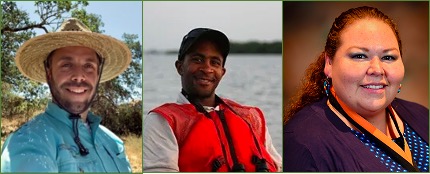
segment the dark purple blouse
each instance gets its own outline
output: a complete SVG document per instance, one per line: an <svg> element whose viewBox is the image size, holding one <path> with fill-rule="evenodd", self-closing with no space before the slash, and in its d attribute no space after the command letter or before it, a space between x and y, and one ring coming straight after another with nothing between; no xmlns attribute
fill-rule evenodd
<svg viewBox="0 0 430 174"><path fill-rule="evenodd" d="M330 109L327 105L327 98L324 98L319 101L305 107L291 118L285 126L283 132L284 136L283 151L283 167L284 171L289 171L300 172L304 171L327 172L331 171L344 172L390 172L371 151L352 133L350 128L345 125ZM406 123L428 144L429 132L429 110L421 105L396 98L392 103L392 106L402 120Z"/></svg>

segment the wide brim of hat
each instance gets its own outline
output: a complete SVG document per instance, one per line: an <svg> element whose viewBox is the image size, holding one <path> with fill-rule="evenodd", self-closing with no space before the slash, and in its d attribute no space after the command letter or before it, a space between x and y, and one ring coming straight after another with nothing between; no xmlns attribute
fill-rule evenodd
<svg viewBox="0 0 430 174"><path fill-rule="evenodd" d="M32 80L39 82L46 82L46 76L43 62L47 59L48 55L53 51L60 48L72 46L81 46L90 48L94 50L105 60L100 81L101 83L113 79L127 69L131 61L131 51L124 43L110 36L97 33L77 31L65 31L61 32L57 32L49 33L35 37L25 42L18 50L16 54L15 61L18 68L21 73Z"/></svg>

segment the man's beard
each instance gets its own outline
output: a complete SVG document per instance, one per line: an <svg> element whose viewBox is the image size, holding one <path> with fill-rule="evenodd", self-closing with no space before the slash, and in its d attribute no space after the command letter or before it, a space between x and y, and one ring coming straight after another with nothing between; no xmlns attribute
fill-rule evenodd
<svg viewBox="0 0 430 174"><path fill-rule="evenodd" d="M76 87L87 87L88 91L92 91L93 87L86 82L77 83L72 81L73 82L68 82L64 83L59 86L52 80L52 83L50 87L53 98L54 103L55 103L67 111L74 114L80 114L86 111L90 106L90 101L94 94L91 94L89 98L88 99L81 102L73 102L62 96L59 89L65 89L65 87L75 86Z"/></svg>

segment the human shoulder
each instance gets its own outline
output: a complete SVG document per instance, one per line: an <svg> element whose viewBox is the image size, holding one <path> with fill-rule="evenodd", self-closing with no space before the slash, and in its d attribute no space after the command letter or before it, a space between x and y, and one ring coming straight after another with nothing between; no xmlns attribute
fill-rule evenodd
<svg viewBox="0 0 430 174"><path fill-rule="evenodd" d="M156 117L161 116L165 119L171 124L183 120L188 120L192 118L195 114L195 107L192 105L188 103L166 103L153 109L149 111L147 116L145 117ZM157 114L152 114L155 113Z"/></svg>
<svg viewBox="0 0 430 174"><path fill-rule="evenodd" d="M7 143L3 144L5 148L11 148L16 150L14 151L31 151L31 149L37 149L43 151L40 149L47 149L44 151L48 152L49 150L49 154L55 154L57 149L58 145L63 143L68 140L66 140L64 135L68 135L68 131L62 123L56 119L54 119L45 113L41 113L30 120L15 131L9 135ZM23 143L27 144L21 148L16 148L16 145L19 145Z"/></svg>
<svg viewBox="0 0 430 174"><path fill-rule="evenodd" d="M264 120L264 116L263 111L259 108L255 106L243 105L230 99L222 98L223 102L231 108L234 112L240 116L245 117L253 116L257 116L262 122L266 122ZM250 118L253 119L257 119L255 118Z"/></svg>
<svg viewBox="0 0 430 174"><path fill-rule="evenodd" d="M221 99L228 105L234 107L239 107L245 109L256 109L260 110L259 108L255 106L245 105L239 103L231 99L223 98Z"/></svg>
<svg viewBox="0 0 430 174"><path fill-rule="evenodd" d="M428 129L429 113L429 109L417 103L404 100L403 99L395 98L391 104L392 108L398 113L400 117L411 125L413 126L418 125L422 125L427 129Z"/></svg>
<svg viewBox="0 0 430 174"><path fill-rule="evenodd" d="M418 112L419 113L423 113L427 115L428 115L429 109L426 107L417 103L405 100L399 98L395 98L391 104L394 109L397 109L401 107L404 107L404 109L414 110Z"/></svg>
<svg viewBox="0 0 430 174"><path fill-rule="evenodd" d="M287 132L311 132L316 131L320 132L325 130L331 126L328 126L332 124L328 118L328 116L334 116L334 112L333 114L330 109L325 102L327 101L325 100L321 100L314 103L308 105L301 109L300 111L293 115L293 117L289 120L288 121L284 127Z"/></svg>
<svg viewBox="0 0 430 174"><path fill-rule="evenodd" d="M124 144L122 140L120 139L122 138L120 138L110 130L104 126L103 125L99 125L99 128L102 133L109 138L117 143L117 144L122 145Z"/></svg>
<svg viewBox="0 0 430 174"><path fill-rule="evenodd" d="M428 133L429 127L429 112L428 108L416 103L397 98L395 98L391 104L392 108L396 111L400 118L405 122L413 129L417 132L419 136L423 138L426 142L428 142L429 132Z"/></svg>
<svg viewBox="0 0 430 174"><path fill-rule="evenodd" d="M40 114L23 125L17 130L9 135L2 147L2 169L14 171L15 169L23 170L18 166L23 165L33 164L35 159L45 159L46 168L40 168L40 166L34 165L27 166L25 170L43 171L47 170L56 171L56 166L54 162L57 155L58 146L63 140L63 138L53 126L48 118L44 114Z"/></svg>
<svg viewBox="0 0 430 174"><path fill-rule="evenodd" d="M355 140L357 139L351 132L350 128L345 125L330 109L326 104L327 100L326 100L316 102L306 106L292 117L284 126L283 133L283 138L284 168L288 171L335 171L330 169L338 165L332 160L333 158L348 159L348 155L352 154L348 146L344 144L347 142L355 146L360 144L361 142ZM343 154L340 156L336 156L333 154Z"/></svg>
<svg viewBox="0 0 430 174"><path fill-rule="evenodd" d="M40 136L48 134L54 134L57 132L54 127L55 125L52 121L46 114L47 113L42 113L34 117L27 122L25 123L17 129L14 133L15 134L27 135Z"/></svg>
<svg viewBox="0 0 430 174"><path fill-rule="evenodd" d="M179 106L184 104L178 103L165 103L163 104L158 106L154 108L150 111L148 112L150 113L154 111L155 110L157 110L163 108L169 109L170 108L174 108L178 106Z"/></svg>
<svg viewBox="0 0 430 174"><path fill-rule="evenodd" d="M116 156L120 157L125 158L125 152L125 148L123 140L103 125L99 125L99 129L98 129L100 132L96 134L96 135L103 145L105 147L109 147L108 151L113 150L115 154L119 154Z"/></svg>
<svg viewBox="0 0 430 174"><path fill-rule="evenodd" d="M334 145L334 143L338 141L339 137L341 137L348 140L355 137L351 137L350 128L332 111L330 109L327 104L327 99L323 98L322 100L316 102L305 107L293 116L284 126L284 141L289 141L293 140L299 144L305 144L309 146L309 148L314 147L317 149L323 144L329 148Z"/></svg>

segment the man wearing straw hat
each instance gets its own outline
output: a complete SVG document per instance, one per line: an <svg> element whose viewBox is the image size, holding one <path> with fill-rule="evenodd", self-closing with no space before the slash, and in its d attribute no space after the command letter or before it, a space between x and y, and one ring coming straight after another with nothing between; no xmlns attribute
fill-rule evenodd
<svg viewBox="0 0 430 174"><path fill-rule="evenodd" d="M131 52L125 44L115 38L105 35L91 32L86 26L77 19L72 18L65 21L57 32L49 33L32 38L23 44L17 52L15 60L17 67L23 75L37 82L45 82L49 85L53 101L48 103L46 110L25 124L9 136L3 145L1 157L1 172L131 172L130 165L126 156L123 143L116 135L100 124L101 118L88 111L97 91L98 84L115 78L127 68L131 60Z"/></svg>

